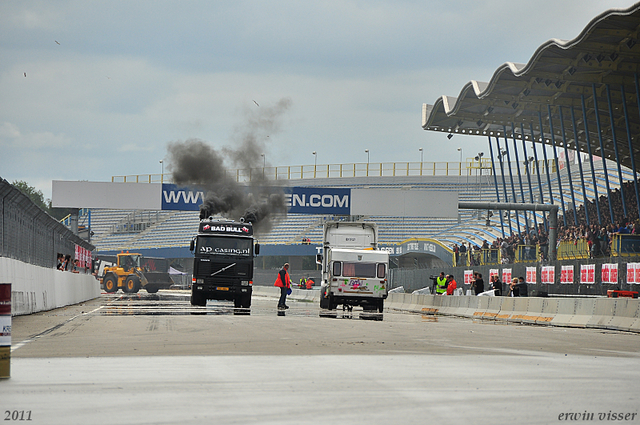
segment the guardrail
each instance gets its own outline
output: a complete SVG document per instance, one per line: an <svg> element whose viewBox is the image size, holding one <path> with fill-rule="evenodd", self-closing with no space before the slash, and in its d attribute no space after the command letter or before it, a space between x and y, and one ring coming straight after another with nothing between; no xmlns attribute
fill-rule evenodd
<svg viewBox="0 0 640 425"><path fill-rule="evenodd" d="M453 266L469 266L492 265L502 264L502 254L500 249L481 249L459 255L457 262L454 256ZM625 257L638 256L640 253L640 235L620 234L613 235L611 246L611 257ZM592 257L588 243L584 237L574 241L563 241L559 242L557 250L557 260L563 260L590 259ZM517 245L513 263L521 263L536 262L541 260L541 250L539 245ZM598 257L606 257L606 255L599 254Z"/></svg>
<svg viewBox="0 0 640 425"><path fill-rule="evenodd" d="M611 246L612 256L620 257L637 256L640 252L640 235L630 234L617 234L613 235L612 242Z"/></svg>
<svg viewBox="0 0 640 425"><path fill-rule="evenodd" d="M454 176L478 178L482 176L494 175L490 159L483 159L479 161L469 160L462 162L394 162L331 164L264 167L256 168L227 170L227 175L240 183L250 182L256 179L263 180L300 180L322 178L384 177L435 176ZM140 174L138 175L112 176L112 182L159 183L171 183L170 174ZM536 167L531 163L527 166L512 161L512 168L520 167L524 173L536 174ZM541 160L539 168L543 174L545 168L545 161ZM553 168L553 160L548 160L546 164L551 172Z"/></svg>

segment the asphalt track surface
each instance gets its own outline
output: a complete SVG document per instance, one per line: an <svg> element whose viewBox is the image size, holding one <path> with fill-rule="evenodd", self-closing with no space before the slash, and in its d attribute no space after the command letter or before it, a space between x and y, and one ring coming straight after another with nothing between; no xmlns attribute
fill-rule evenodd
<svg viewBox="0 0 640 425"><path fill-rule="evenodd" d="M460 424L464 423L513 424L640 422L640 335L624 332L508 324L447 317L424 316L386 309L383 315L366 316L360 309L325 318L315 303L290 301L285 316L278 315L275 299L254 297L250 311L233 309L231 302L211 302L205 307L191 307L186 291L161 291L153 296L143 291L138 295L104 294L96 300L48 312L13 318L11 379L0 381L0 411L4 423L25 422L36 424L242 424L250 423L279 424Z"/></svg>

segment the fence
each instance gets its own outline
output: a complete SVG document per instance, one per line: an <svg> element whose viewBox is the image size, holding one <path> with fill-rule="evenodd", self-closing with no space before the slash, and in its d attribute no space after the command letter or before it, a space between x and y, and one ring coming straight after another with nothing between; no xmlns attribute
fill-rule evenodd
<svg viewBox="0 0 640 425"><path fill-rule="evenodd" d="M398 162L330 164L289 166L263 167L258 168L227 170L227 175L239 182L244 183L256 180L299 180L322 178L384 177L435 176L457 176L478 177L492 175L493 171L490 160L485 158L479 161L469 160L462 162ZM112 176L112 182L159 183L169 183L171 179L163 174L139 174L141 175ZM517 167L521 167L521 173L535 174L538 168L531 162L526 165L515 162L511 164L517 171ZM538 164L542 174L547 169L551 172L555 172L554 160L545 161L541 160Z"/></svg>
<svg viewBox="0 0 640 425"><path fill-rule="evenodd" d="M58 253L74 257L76 244L88 250L94 250L93 246L74 234L67 228L33 203L29 198L5 180L0 177L0 256L39 266L55 268Z"/></svg>
<svg viewBox="0 0 640 425"><path fill-rule="evenodd" d="M485 249L470 251L458 255L457 260L454 256L454 261L453 266L473 266L524 263L541 260L541 249L539 245L518 245L515 250L514 257L503 262L503 255L500 249ZM592 251L586 239L581 238L577 240L562 241L558 243L557 252L557 260L572 260L596 258L603 258L607 256L609 249L605 250L606 256L601 249L597 251ZM640 235L622 234L613 235L610 250L612 257L633 257L640 256Z"/></svg>

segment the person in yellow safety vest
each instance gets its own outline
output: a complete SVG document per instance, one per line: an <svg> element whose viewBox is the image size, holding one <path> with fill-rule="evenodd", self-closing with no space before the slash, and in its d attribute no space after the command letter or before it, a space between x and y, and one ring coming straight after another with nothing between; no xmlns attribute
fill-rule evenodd
<svg viewBox="0 0 640 425"><path fill-rule="evenodd" d="M446 294L447 284L447 280L444 273L445 272L441 272L439 277L436 280L436 294L438 295L442 295Z"/></svg>
<svg viewBox="0 0 640 425"><path fill-rule="evenodd" d="M288 271L289 267L289 263L285 263L282 269L279 271L278 276L274 284L275 286L280 287L281 291L281 295L278 304L278 309L287 309L290 307L286 306L286 298L290 289L291 285L290 277Z"/></svg>
<svg viewBox="0 0 640 425"><path fill-rule="evenodd" d="M299 288L301 289L305 289L306 287L306 279L304 276L300 278Z"/></svg>

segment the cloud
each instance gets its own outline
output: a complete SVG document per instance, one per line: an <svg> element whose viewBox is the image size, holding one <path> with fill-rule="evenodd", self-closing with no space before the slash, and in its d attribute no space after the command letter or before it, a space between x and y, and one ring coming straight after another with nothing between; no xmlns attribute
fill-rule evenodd
<svg viewBox="0 0 640 425"><path fill-rule="evenodd" d="M17 126L13 124L8 122L4 122L0 127L0 140L14 140L19 138L21 134Z"/></svg>
<svg viewBox="0 0 640 425"><path fill-rule="evenodd" d="M293 105L284 116L280 133L270 135L266 162L279 166L313 164L315 150L319 164L366 162L365 148L370 150L372 162L417 160L419 146L430 161L458 161L457 146L474 153L486 149L486 139L457 135L450 141L441 134L422 130L420 126L421 103L432 103L441 95L457 96L464 84L473 79L487 82L496 68L505 61L526 62L540 44L551 38L574 38L594 16L611 7L627 7L629 3L619 0L506 0L394 1L260 2L239 0L235 2L190 1L186 3L138 1L50 1L0 2L0 91L6 101L0 103L0 144L3 150L0 166L5 179L42 180L54 178L108 181L114 175L159 173L169 140L203 139L217 148L233 145L237 125L242 125L244 109L273 104L282 98L290 98ZM119 154L118 162L108 159Z"/></svg>
<svg viewBox="0 0 640 425"><path fill-rule="evenodd" d="M151 146L143 146L133 143L129 143L131 144L124 144L120 145L117 149L117 151L122 153L133 152L151 152L155 149Z"/></svg>
<svg viewBox="0 0 640 425"><path fill-rule="evenodd" d="M71 139L63 134L54 134L50 132L28 132L24 133L14 124L5 121L0 127L0 146L6 149L13 149L18 148L21 150L29 150L33 149L46 150L55 150L56 148L70 145Z"/></svg>

